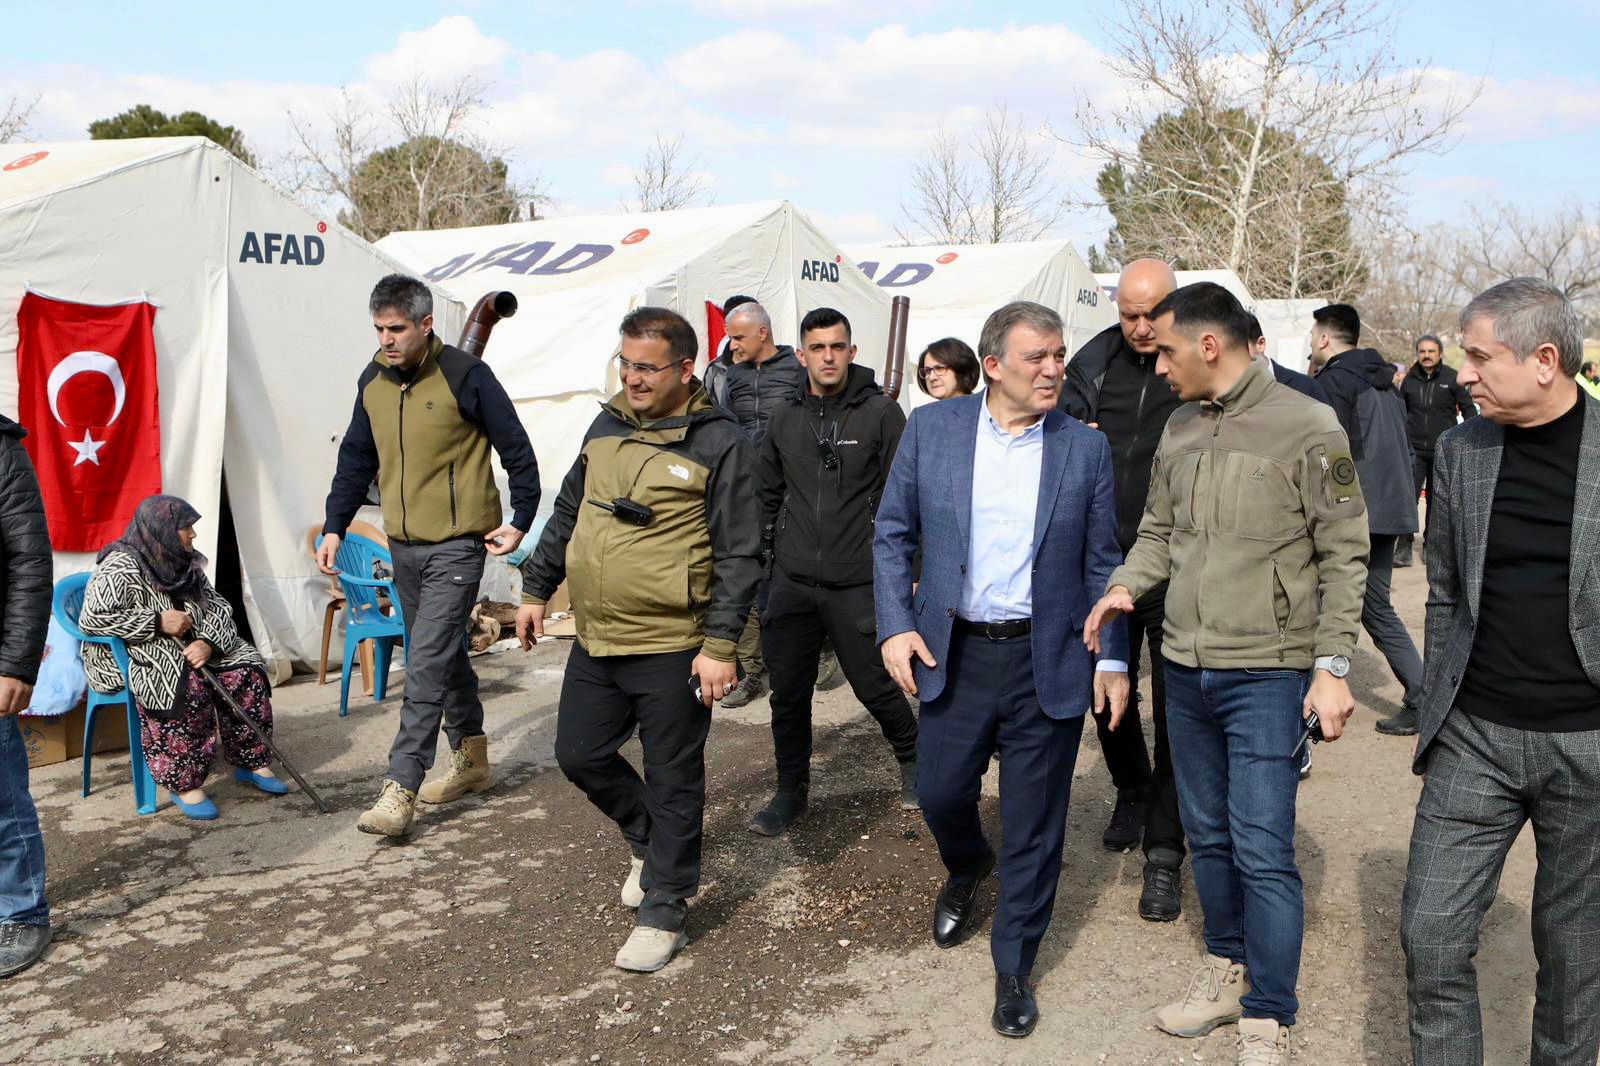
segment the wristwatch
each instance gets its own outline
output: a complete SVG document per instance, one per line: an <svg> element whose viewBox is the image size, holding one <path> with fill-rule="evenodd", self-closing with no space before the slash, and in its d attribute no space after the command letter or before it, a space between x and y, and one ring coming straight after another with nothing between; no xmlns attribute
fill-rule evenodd
<svg viewBox="0 0 1600 1066"><path fill-rule="evenodd" d="M1343 678L1348 674L1350 667L1350 661L1348 657L1341 655L1334 655L1330 656L1319 656L1314 661L1314 668L1325 671L1335 678Z"/></svg>

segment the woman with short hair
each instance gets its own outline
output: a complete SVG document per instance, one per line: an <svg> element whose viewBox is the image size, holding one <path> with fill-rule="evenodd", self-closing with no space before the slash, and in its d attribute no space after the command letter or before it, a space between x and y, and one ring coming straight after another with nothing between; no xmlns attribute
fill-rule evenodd
<svg viewBox="0 0 1600 1066"><path fill-rule="evenodd" d="M976 390L981 376L979 363L971 347L959 339L951 337L932 342L918 358L917 381L922 391L936 400L941 400L968 395Z"/></svg>
<svg viewBox="0 0 1600 1066"><path fill-rule="evenodd" d="M85 634L119 637L126 643L130 662L129 685L138 708L145 759L154 781L171 791L173 802L189 819L214 820L219 811L202 787L214 761L218 739L236 779L274 796L288 789L269 769L270 751L242 721L221 707L218 696L200 670L206 669L264 734L272 733L270 686L261 656L238 632L230 607L205 576L206 558L193 548L199 514L184 500L170 496L152 496L141 503L122 537L103 548L86 589L79 623ZM99 692L116 692L124 686L123 678L107 645L86 642L81 650L89 682Z"/></svg>

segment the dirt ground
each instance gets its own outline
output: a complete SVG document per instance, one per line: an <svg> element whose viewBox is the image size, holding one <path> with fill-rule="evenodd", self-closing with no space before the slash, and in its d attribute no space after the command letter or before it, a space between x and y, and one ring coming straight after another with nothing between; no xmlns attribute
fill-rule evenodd
<svg viewBox="0 0 1600 1066"><path fill-rule="evenodd" d="M298 793L272 800L224 780L214 788L223 818L211 824L189 822L168 805L148 819L134 815L126 755L96 758L94 794L81 799L73 763L35 771L31 782L45 826L56 942L39 966L0 985L0 1063L85 1062L154 1063L406 1062L611 1063L1232 1063L1232 1029L1184 1042L1153 1029L1151 1011L1181 993L1200 952L1198 907L1187 879L1183 919L1161 926L1137 918L1141 858L1103 851L1099 839L1114 796L1091 729L1079 758L1057 909L1035 974L1043 1020L1030 1040L1009 1042L992 1033L987 887L979 934L949 952L933 947L927 928L942 869L920 816L898 810L892 756L846 687L819 696L812 813L796 831L774 842L743 828L769 790L771 757L766 702L718 715L710 743L704 886L690 913L691 944L673 966L654 976L625 975L610 964L632 921L616 897L629 855L618 834L553 767L554 721L565 643L479 657L498 787L446 809L427 810L411 843L396 846L355 832L355 817L376 793L399 701L354 698L349 718L337 718L337 688L299 679L276 695L279 742L337 810L323 817ZM1398 912L1416 780L1407 769L1410 741L1375 734L1372 721L1397 709L1399 687L1366 643L1352 671L1361 708L1345 740L1317 749L1315 772L1301 789L1298 846L1308 905L1296 1060L1321 1064L1408 1062ZM1527 928L1534 862L1526 836L1514 850L1482 937L1482 980L1490 1063L1527 1062L1534 966ZM1396 573L1397 604L1419 634L1425 581L1420 566ZM986 783L986 816L998 834L993 771Z"/></svg>

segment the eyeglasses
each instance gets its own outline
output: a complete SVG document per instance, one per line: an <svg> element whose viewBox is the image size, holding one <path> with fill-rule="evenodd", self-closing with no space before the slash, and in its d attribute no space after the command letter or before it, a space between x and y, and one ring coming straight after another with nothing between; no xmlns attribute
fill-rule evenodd
<svg viewBox="0 0 1600 1066"><path fill-rule="evenodd" d="M626 359L619 354L616 359L620 376L632 372L644 376L652 376L673 369L676 364L672 363L662 366L632 362Z"/></svg>
<svg viewBox="0 0 1600 1066"><path fill-rule="evenodd" d="M919 380L925 381L934 374L943 374L951 372L949 367L941 364L929 364L918 369L918 376Z"/></svg>

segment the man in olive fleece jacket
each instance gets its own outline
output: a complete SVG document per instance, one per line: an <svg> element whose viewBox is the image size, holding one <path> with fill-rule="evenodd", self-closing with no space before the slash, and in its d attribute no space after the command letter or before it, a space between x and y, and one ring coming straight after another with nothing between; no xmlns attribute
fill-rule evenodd
<svg viewBox="0 0 1600 1066"><path fill-rule="evenodd" d="M760 534L753 449L732 418L712 405L692 371L699 344L690 323L671 310L643 306L624 317L619 362L623 391L601 408L562 487L538 546L524 563L524 604L517 613L517 635L525 651L543 631L544 605L565 577L578 623L578 639L567 660L558 711L554 754L563 772L618 827L634 856L621 892L623 904L638 909L637 925L615 958L618 968L638 972L659 971L686 942L687 901L699 888L705 788L704 752L712 704L736 685L735 645L751 609L759 576ZM643 749L644 779L618 751L637 730Z"/></svg>
<svg viewBox="0 0 1600 1066"><path fill-rule="evenodd" d="M1085 641L1096 647L1102 622L1154 586L1168 580L1164 638L1169 734L1183 820L1202 909L1207 956L1189 996L1157 1012L1157 1026L1177 1036L1197 1036L1238 1019L1242 1049L1283 1055L1298 1006L1295 994L1303 929L1303 893L1292 844L1302 717L1316 711L1326 739L1336 740L1355 704L1345 680L1360 621L1367 543L1365 507L1347 440L1332 409L1275 382L1269 370L1251 361L1247 313L1225 288L1202 282L1175 290L1150 313L1157 333L1158 373L1188 402L1168 423L1158 449L1139 537L1086 623Z"/></svg>
<svg viewBox="0 0 1600 1066"><path fill-rule="evenodd" d="M380 799L356 823L361 831L395 838L407 834L413 821L416 799L438 804L492 786L478 685L463 638L482 576L486 552L501 556L514 550L533 521L541 492L534 451L507 395L486 363L442 342L433 332L432 293L422 281L395 273L378 281L369 304L381 348L361 374L351 422L340 449L317 560L324 573L337 574L337 548L376 476L407 640L406 684L399 725ZM423 787L422 781L434 760L441 720L452 750L449 774ZM505 524L490 453L497 451L509 477L514 514Z"/></svg>

